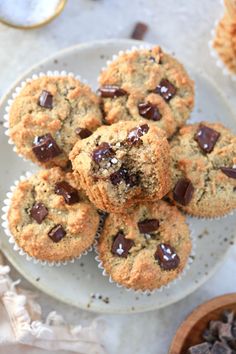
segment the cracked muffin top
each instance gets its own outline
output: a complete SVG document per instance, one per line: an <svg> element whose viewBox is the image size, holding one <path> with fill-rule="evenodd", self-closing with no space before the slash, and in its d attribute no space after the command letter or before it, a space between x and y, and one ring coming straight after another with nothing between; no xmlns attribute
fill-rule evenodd
<svg viewBox="0 0 236 354"><path fill-rule="evenodd" d="M214 217L221 216L236 208L236 136L221 124L215 123L202 122L202 123L183 127L171 142L172 176L172 191L170 194L171 199L186 212L192 215L200 217Z"/></svg>
<svg viewBox="0 0 236 354"><path fill-rule="evenodd" d="M185 221L185 217L175 206L171 206L163 201L159 201L152 203L143 203L131 209L126 214L110 214L107 218L97 246L98 253L98 257L107 273L114 281L125 287L140 290L153 290L166 285L177 277L183 270L188 260L191 250L191 242L189 228Z"/></svg>
<svg viewBox="0 0 236 354"><path fill-rule="evenodd" d="M102 117L99 104L99 99L88 86L71 76L44 76L27 83L14 100L11 106L9 114L9 134L16 147L18 153L38 164L45 167L57 166L64 167L68 164L68 155L77 141L91 135L96 128L101 125Z"/></svg>
<svg viewBox="0 0 236 354"><path fill-rule="evenodd" d="M108 126L102 126L88 138L77 142L72 151L70 157L73 166L74 172L78 177L81 186L87 194L90 200L99 209L109 212L121 212L129 206L144 200L155 200L160 199L169 192L171 186L170 171L170 166L169 145L163 130L145 123L138 124L132 121L130 122L121 122Z"/></svg>
<svg viewBox="0 0 236 354"><path fill-rule="evenodd" d="M8 215L9 228L17 244L29 255L37 259L51 261L62 261L71 259L79 256L93 244L99 221L99 217L96 210L79 188L77 182L72 173L65 173L58 166L51 169L42 170L23 181L18 184L13 194Z"/></svg>
<svg viewBox="0 0 236 354"><path fill-rule="evenodd" d="M194 84L181 64L172 56L162 51L161 47L157 46L150 49L140 49L122 53L114 60L101 72L99 80L100 87L99 92L102 99L105 120L109 125L119 121L130 120L139 121L144 119L151 125L164 129L168 137L172 136L177 129L182 126L189 117L194 105Z"/></svg>

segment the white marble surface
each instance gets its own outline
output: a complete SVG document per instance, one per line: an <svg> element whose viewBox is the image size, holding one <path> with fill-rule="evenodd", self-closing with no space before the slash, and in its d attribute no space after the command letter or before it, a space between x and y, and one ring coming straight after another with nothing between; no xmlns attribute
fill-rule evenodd
<svg viewBox="0 0 236 354"><path fill-rule="evenodd" d="M236 103L235 96L236 84L222 74L215 64L209 53L208 44L210 33L215 21L222 12L222 6L218 0L199 1L195 0L134 0L127 2L127 0L70 0L61 16L46 27L31 31L24 31L16 30L0 25L0 96L23 71L47 56L62 48L83 42L96 39L128 37L133 25L137 20L141 20L149 24L150 30L145 38L147 41L160 44L172 52L185 63L189 65L195 65L212 77L217 85L223 90L233 109L236 109ZM180 302L161 310L143 314L99 316L98 321L104 320L105 326L99 326L101 338L105 345L109 354L167 354L170 341L178 326L184 318L195 306L208 299L220 294L236 291L235 275L236 261L236 246L232 246L227 259L216 275L197 291ZM55 309L63 314L68 322L76 323L89 321L94 318L95 314L87 313L58 302L39 292L39 301L42 305L45 313ZM30 284L23 282L25 287L32 289ZM38 354L43 352L29 350L30 353ZM13 277L18 278L17 274L13 271Z"/></svg>

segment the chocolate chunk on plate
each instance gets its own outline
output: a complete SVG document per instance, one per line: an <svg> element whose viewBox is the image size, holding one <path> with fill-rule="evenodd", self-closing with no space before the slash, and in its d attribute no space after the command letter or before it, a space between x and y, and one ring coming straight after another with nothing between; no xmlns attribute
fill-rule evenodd
<svg viewBox="0 0 236 354"><path fill-rule="evenodd" d="M135 25L135 26L131 35L131 37L132 39L141 40L145 37L144 36L148 30L148 26L145 23L141 22L137 22Z"/></svg>

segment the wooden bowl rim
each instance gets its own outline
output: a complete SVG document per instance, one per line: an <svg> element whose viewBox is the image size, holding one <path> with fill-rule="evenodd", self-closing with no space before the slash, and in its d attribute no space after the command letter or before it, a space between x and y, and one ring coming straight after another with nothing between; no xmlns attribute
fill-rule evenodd
<svg viewBox="0 0 236 354"><path fill-rule="evenodd" d="M192 329L199 320L204 317L208 314L213 312L221 308L226 307L230 305L236 304L236 293L231 293L225 295L219 296L205 302L194 309L186 318L179 327L171 343L170 348L168 354L176 354L181 353L182 348L185 341Z"/></svg>

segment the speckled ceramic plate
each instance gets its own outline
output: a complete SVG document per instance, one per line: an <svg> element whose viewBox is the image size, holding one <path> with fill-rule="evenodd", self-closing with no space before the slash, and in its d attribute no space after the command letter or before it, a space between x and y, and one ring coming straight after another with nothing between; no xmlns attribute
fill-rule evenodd
<svg viewBox="0 0 236 354"><path fill-rule="evenodd" d="M119 288L114 284L109 283L108 278L103 276L94 258L94 254L90 253L74 263L60 268L36 265L16 253L2 230L1 235L1 248L11 263L25 278L43 291L62 301L81 308L98 312L125 313L146 311L163 307L180 300L195 290L208 279L215 271L224 258L230 246L234 241L236 226L236 217L231 215L219 220L200 220L192 218L188 219L196 245L194 259L190 269L176 284L171 284L169 288L151 295L141 295ZM62 70L71 71L84 77L96 90L97 84L97 77L100 69L111 56L121 50L129 48L140 43L129 40L110 40L90 43L73 47L58 53L31 69L16 82L1 102L0 113L0 119L3 120L4 106L11 93L20 81L36 72L51 70ZM192 115L191 121L197 121L205 119L211 121L221 121L228 127L235 128L235 121L229 107L222 94L204 74L188 68L196 83L196 93L197 97L195 110ZM0 172L1 179L0 188L1 203L12 182L29 169L33 172L36 168L29 163L25 162L14 153L8 144L1 125L0 152L1 167ZM97 294L95 300L93 294Z"/></svg>

